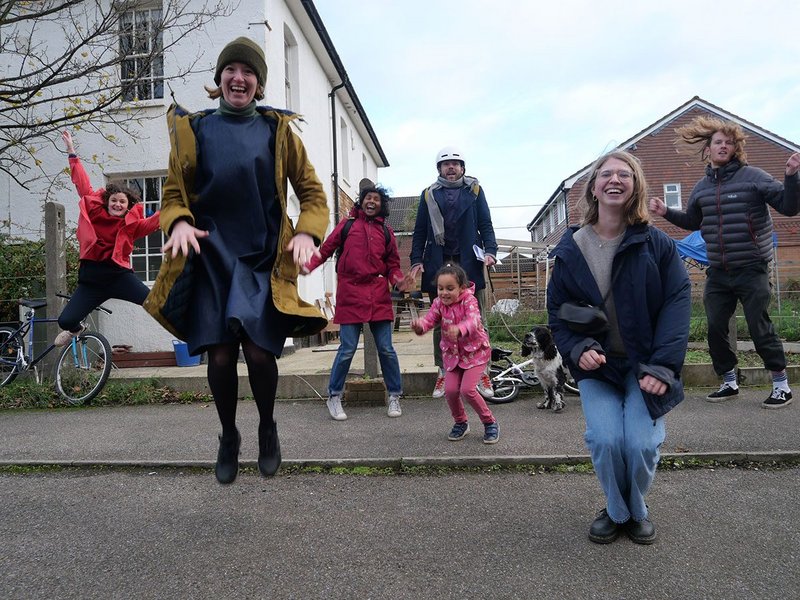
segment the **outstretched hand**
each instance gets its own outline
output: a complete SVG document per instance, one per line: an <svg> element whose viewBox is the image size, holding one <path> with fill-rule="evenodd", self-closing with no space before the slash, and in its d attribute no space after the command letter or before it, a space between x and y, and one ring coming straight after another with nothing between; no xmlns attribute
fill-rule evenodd
<svg viewBox="0 0 800 600"><path fill-rule="evenodd" d="M293 262L298 265L304 266L310 261L312 257L321 257L312 237L306 233L297 233L290 241L286 247L286 251L292 252Z"/></svg>
<svg viewBox="0 0 800 600"><path fill-rule="evenodd" d="M422 325L418 319L413 319L410 324L411 329L418 335L422 335L424 332L423 326Z"/></svg>
<svg viewBox="0 0 800 600"><path fill-rule="evenodd" d="M165 255L171 251L171 258L176 258L179 252L188 257L189 246L191 246L198 255L200 252L200 246L198 240L206 237L209 235L208 231L201 230L196 228L186 221L182 220L174 224L169 238L162 248L162 251Z"/></svg>
<svg viewBox="0 0 800 600"><path fill-rule="evenodd" d="M415 286L415 279L409 272L403 279L399 281L395 284L396 289L401 292L406 292L411 289Z"/></svg>
<svg viewBox="0 0 800 600"><path fill-rule="evenodd" d="M68 130L64 130L61 134L63 140L66 146L67 154L75 154L75 151L71 134Z"/></svg>
<svg viewBox="0 0 800 600"><path fill-rule="evenodd" d="M800 168L800 153L795 153L790 156L786 164L786 169L785 173L787 176L791 176L797 173Z"/></svg>
<svg viewBox="0 0 800 600"><path fill-rule="evenodd" d="M460 334L460 331L457 325L451 325L446 328L442 327L442 332L446 339L452 342L456 342Z"/></svg>
<svg viewBox="0 0 800 600"><path fill-rule="evenodd" d="M649 211L654 214L658 216L664 217L666 215L667 209L666 205L660 198L656 197L651 197L649 201Z"/></svg>

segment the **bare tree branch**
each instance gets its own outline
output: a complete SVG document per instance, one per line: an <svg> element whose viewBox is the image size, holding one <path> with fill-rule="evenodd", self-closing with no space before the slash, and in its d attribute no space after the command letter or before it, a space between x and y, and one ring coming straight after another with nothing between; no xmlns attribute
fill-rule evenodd
<svg viewBox="0 0 800 600"><path fill-rule="evenodd" d="M231 15L239 3L222 0L165 0L155 3L145 0L53 0L19 1L0 0L0 52L5 64L0 74L0 172L6 172L19 186L28 187L33 181L49 177L37 155L42 149L55 143L58 131L66 128L88 130L98 133L112 143L120 144L120 133L136 140L141 122L154 114L141 109L141 101L163 97L169 81L183 78L196 69L200 57L173 67L178 61L166 61L187 37L201 30L215 18ZM170 73L165 72L165 62L170 65Z"/></svg>

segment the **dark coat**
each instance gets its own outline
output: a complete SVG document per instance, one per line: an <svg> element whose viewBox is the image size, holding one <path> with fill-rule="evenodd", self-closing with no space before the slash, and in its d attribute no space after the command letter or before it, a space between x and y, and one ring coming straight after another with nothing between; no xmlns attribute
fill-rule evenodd
<svg viewBox="0 0 800 600"><path fill-rule="evenodd" d="M403 279L397 246L393 231L389 228L389 244L387 245L383 225L383 216L368 220L362 210L354 207L351 217L353 221L346 238L342 252L337 261L337 290L334 322L340 324L350 324L395 320L390 292L390 287ZM320 247L320 257L313 257L306 267L312 271L333 255L342 244L342 232L348 220L342 220Z"/></svg>
<svg viewBox="0 0 800 600"><path fill-rule="evenodd" d="M555 263L547 291L549 323L564 360L575 379L593 378L620 385L626 373L633 369L639 380L648 373L668 385L668 390L662 397L642 392L650 414L655 419L665 414L684 398L683 384L680 375L688 343L690 312L690 283L685 267L678 254L674 242L662 232L646 225L629 226L614 258L613 273L619 272L613 283L613 298L620 333L628 360L607 358L608 362L597 370L583 371L577 365L582 353L590 348L600 351L607 335L602 333L595 339L572 331L558 316L560 304L569 301L584 301L599 307L603 299L589 266L573 238L574 228L567 231L551 254Z"/></svg>
<svg viewBox="0 0 800 600"><path fill-rule="evenodd" d="M714 267L727 270L771 261L773 256L773 227L769 206L785 216L797 215L800 196L800 178L798 174L785 177L783 185L761 169L742 165L735 159L720 168L707 167L705 176L695 186L688 201L686 212L668 208L665 218L679 227L689 230L700 230L706 244L709 263Z"/></svg>
<svg viewBox="0 0 800 600"><path fill-rule="evenodd" d="M474 283L477 290L485 288L484 264L475 257L473 245L479 246L487 254L497 256L497 244L488 205L483 190L478 185L476 190L463 186L458 201L457 237L459 241L460 260L469 280ZM443 265L443 247L435 243L433 231L425 198L426 189L421 193L412 242L411 265L422 264L424 269L421 288L428 293L436 293L435 275ZM445 208L444 191L440 189L434 192L434 198L442 212Z"/></svg>

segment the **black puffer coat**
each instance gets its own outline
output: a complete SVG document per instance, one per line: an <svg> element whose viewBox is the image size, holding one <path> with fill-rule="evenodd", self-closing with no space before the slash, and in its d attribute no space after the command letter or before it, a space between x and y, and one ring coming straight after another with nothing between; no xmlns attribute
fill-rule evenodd
<svg viewBox="0 0 800 600"><path fill-rule="evenodd" d="M772 235L773 229L769 206L785 216L795 216L798 212L798 201L800 197L800 185L798 174L786 177L782 184L760 168L743 165L735 159L720 168L706 167L706 176L697 183L690 196L685 213L675 209L668 209L665 218L678 227L689 230L700 230L707 247L708 260L711 266L727 270L739 268L751 264L769 262L772 258Z"/></svg>

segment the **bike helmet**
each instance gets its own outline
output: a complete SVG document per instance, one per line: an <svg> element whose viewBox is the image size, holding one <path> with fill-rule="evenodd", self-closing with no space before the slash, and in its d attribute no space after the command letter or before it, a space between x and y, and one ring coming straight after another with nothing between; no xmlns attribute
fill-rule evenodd
<svg viewBox="0 0 800 600"><path fill-rule="evenodd" d="M457 160L461 162L463 168L465 165L465 161L464 156L458 148L451 146L446 146L439 151L436 158L436 162L437 170L441 162L449 160Z"/></svg>

